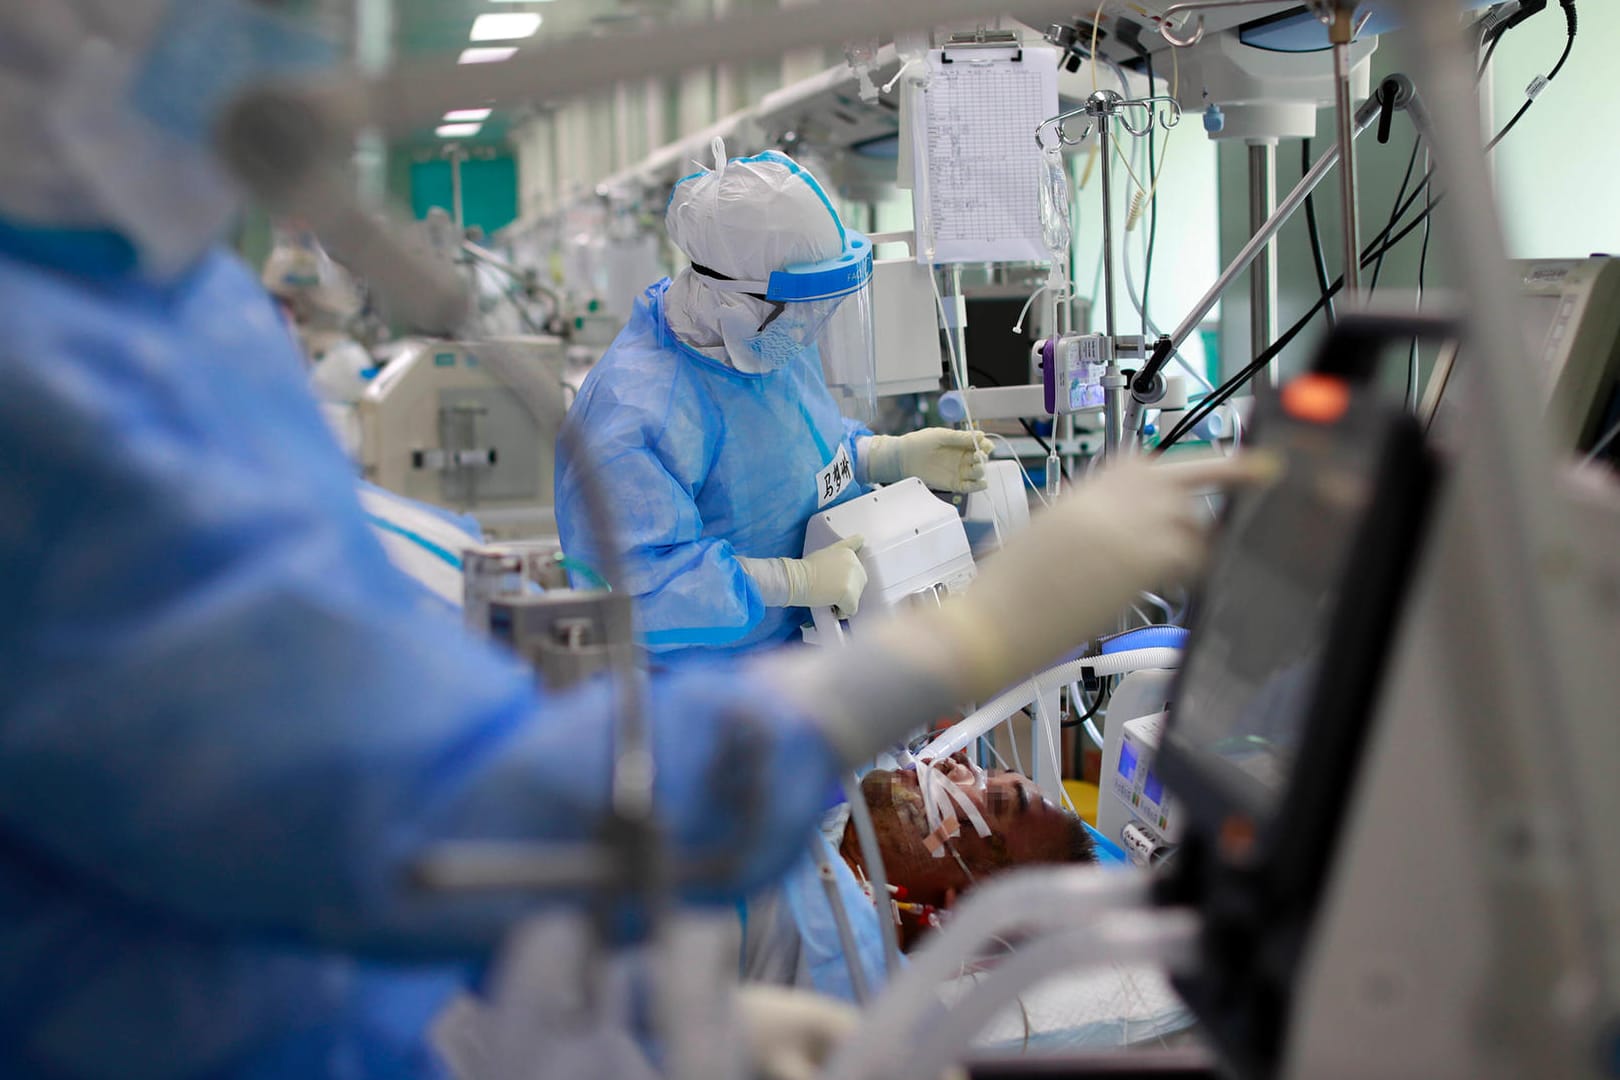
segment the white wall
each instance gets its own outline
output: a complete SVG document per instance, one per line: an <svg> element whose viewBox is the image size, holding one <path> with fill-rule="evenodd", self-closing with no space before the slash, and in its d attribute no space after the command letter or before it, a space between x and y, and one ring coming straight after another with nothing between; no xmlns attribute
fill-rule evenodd
<svg viewBox="0 0 1620 1080"><path fill-rule="evenodd" d="M1549 258L1620 253L1620 134L1613 123L1620 109L1620 4L1615 0L1583 0L1579 5L1580 31L1567 66L1498 150L1496 163L1510 254L1523 258ZM1496 54L1493 77L1498 125L1506 122L1524 100L1524 90L1535 75L1548 73L1556 62L1566 38L1566 23L1556 3L1506 36Z"/></svg>
<svg viewBox="0 0 1620 1080"><path fill-rule="evenodd" d="M1416 136L1410 121L1397 116L1388 145L1377 142L1375 127L1357 141L1361 244L1367 245L1386 227L1409 161ZM1278 239L1278 330L1286 331L1316 303L1320 295L1312 259L1305 214L1301 211L1283 227ZM1222 142L1219 153L1222 261L1233 258L1250 236L1248 154L1242 142ZM1235 372L1256 355L1250 344L1249 279L1245 274L1230 291L1221 330L1221 365L1226 375ZM1336 279L1343 269L1339 172L1334 170L1316 191L1315 200L1329 281ZM1379 294L1413 293L1418 283L1422 235L1419 229L1386 258L1379 284ZM1394 41L1385 40L1372 58L1372 86L1396 71L1411 74L1421 85L1422 61L1404 57ZM1303 368L1325 328L1320 316L1279 359L1284 377ZM1279 149L1278 182L1280 198L1296 185L1303 173L1299 140L1286 140ZM1332 144L1335 118L1331 108L1318 112L1318 130L1311 149L1318 159ZM1443 287L1449 276L1438 246L1434 247L1423 278L1429 288ZM1422 177L1425 162L1420 152L1413 176L1414 184ZM1404 385L1404 375L1391 371L1390 380ZM1321 63L1330 64L1329 54L1323 53Z"/></svg>
<svg viewBox="0 0 1620 1080"><path fill-rule="evenodd" d="M1159 219L1147 312L1159 329L1169 334L1208 288L1219 272L1218 188L1215 147L1207 140L1197 117L1189 114L1174 130L1156 136L1161 159L1157 197ZM1077 294L1092 300L1092 330L1105 329L1104 282L1102 277L1103 217L1099 155L1083 151L1072 159L1072 181L1076 190L1075 257ZM1142 333L1143 325L1129 295L1124 262L1128 257L1137 286L1143 283L1150 216L1144 211L1134 230L1126 229L1129 210L1139 188L1116 157L1113 172L1117 334ZM1143 187L1153 189L1145 151L1126 133L1119 150L1132 159L1132 169ZM1200 335L1194 335L1181 351L1191 364L1203 370L1204 348Z"/></svg>

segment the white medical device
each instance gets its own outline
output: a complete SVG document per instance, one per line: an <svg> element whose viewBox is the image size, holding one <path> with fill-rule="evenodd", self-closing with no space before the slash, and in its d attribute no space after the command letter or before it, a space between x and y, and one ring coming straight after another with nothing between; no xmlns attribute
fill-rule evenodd
<svg viewBox="0 0 1620 1080"><path fill-rule="evenodd" d="M880 397L912 393L931 393L940 390L942 362L938 333L918 333L919 327L938 326L932 266L918 265L915 256L915 233L908 231L872 235L873 245L904 243L908 246L906 257L874 259L872 286L875 346L877 361L875 393Z"/></svg>
<svg viewBox="0 0 1620 1080"><path fill-rule="evenodd" d="M1135 862L1147 866L1180 840L1181 814L1153 769L1174 674L1172 669L1157 668L1132 672L1121 681L1110 700L1101 767L1097 827L1109 840L1119 845Z"/></svg>
<svg viewBox="0 0 1620 1080"><path fill-rule="evenodd" d="M536 336L476 343L411 338L399 344L378 376L368 385L358 405L363 476L377 485L405 496L474 515L487 534L512 538L554 533L553 498L554 447L565 409L566 353L562 339Z"/></svg>
<svg viewBox="0 0 1620 1080"><path fill-rule="evenodd" d="M983 558L1000 547L1007 539L1027 526L1030 520L1029 505L1022 469L1019 462L1011 460L994 460L986 463L986 489L968 494L960 503L960 514L975 558Z"/></svg>
<svg viewBox="0 0 1620 1080"><path fill-rule="evenodd" d="M1596 257L1587 259L1522 261L1515 264L1525 324L1526 364L1533 374L1538 396L1535 405L1546 410L1550 424L1562 444L1577 451L1587 451L1606 427L1620 384L1620 258ZM1452 384L1468 380L1471 357L1452 348L1441 353L1427 387L1420 415L1438 428L1444 442L1455 442L1472 423L1461 393L1451 390Z"/></svg>
<svg viewBox="0 0 1620 1080"><path fill-rule="evenodd" d="M1206 127L1211 138L1229 140L1270 140L1315 137L1320 109L1333 106L1335 98L1334 72L1320 51L1293 51L1275 47L1253 28L1233 33L1209 33L1197 44L1178 51L1181 105L1188 110L1203 113L1209 105L1219 106L1223 123ZM1376 35L1360 36L1348 49L1356 102L1364 100L1371 94L1370 59L1380 43ZM1311 25L1326 38L1312 17Z"/></svg>
<svg viewBox="0 0 1620 1080"><path fill-rule="evenodd" d="M1103 772L1103 800L1099 805L1099 830L1117 843L1133 861L1140 865L1150 865L1169 851L1179 838L1180 830L1179 814L1153 767L1166 714L1161 712L1114 725L1120 734L1109 736L1109 744L1115 752L1112 767Z"/></svg>
<svg viewBox="0 0 1620 1080"><path fill-rule="evenodd" d="M975 575L975 565L968 538L956 509L930 492L920 479L908 478L812 516L806 530L805 555L856 535L865 538L859 556L869 578L856 617L846 621L855 633L864 622L909 603L937 604L944 596L963 590ZM806 640L829 643L843 639L842 625L829 608L813 609L814 630L806 630Z"/></svg>

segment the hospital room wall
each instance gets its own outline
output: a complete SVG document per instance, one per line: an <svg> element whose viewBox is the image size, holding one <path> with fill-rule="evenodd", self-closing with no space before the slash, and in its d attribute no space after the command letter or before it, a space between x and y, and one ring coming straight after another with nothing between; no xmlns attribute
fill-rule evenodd
<svg viewBox="0 0 1620 1080"><path fill-rule="evenodd" d="M1159 330L1169 333L1202 296L1219 272L1215 150L1194 117L1154 137L1158 181L1155 187L1145 144L1128 136L1118 143L1119 151L1130 163L1128 168L1115 156L1113 177L1117 334L1156 336L1139 315L1131 297L1131 281L1139 288L1147 281L1146 313ZM1106 330L1103 265L1103 206L1099 155L1086 149L1069 159L1073 200L1073 260L1076 294L1092 301L1090 330ZM1211 332L1193 334L1182 348L1183 356L1198 369L1205 371L1223 306L1216 307L1204 324ZM1158 216L1151 281L1146 280L1146 251L1152 219L1146 194L1155 192ZM1132 203L1140 198L1143 212L1133 216ZM1111 88L1114 79L1106 75L1099 85ZM1146 92L1145 78L1132 92Z"/></svg>
<svg viewBox="0 0 1620 1080"><path fill-rule="evenodd" d="M1603 46L1620 39L1620 4L1581 4L1581 33L1566 69L1494 155L1509 254L1516 258L1582 257L1595 252L1620 252L1620 201L1613 197L1614 178L1620 174L1620 140L1594 134L1594 121L1620 113L1620 79L1613 74L1613 52ZM1562 48L1565 24L1559 12L1551 9L1517 29L1500 45L1491 78L1495 115L1486 122L1492 131L1512 117L1532 76L1549 71ZM1410 123L1398 119L1389 145L1380 145L1371 131L1359 141L1363 245L1385 227L1415 139ZM1280 239L1280 328L1286 329L1316 301L1318 293L1303 212L1283 229ZM1222 261L1233 258L1249 235L1247 152L1242 144L1222 144L1219 150ZM1221 330L1222 367L1230 374L1251 356L1246 277L1234 288ZM1341 270L1338 176L1335 172L1318 190L1316 202L1331 281ZM1416 287L1422 241L1421 228L1387 258L1379 290L1411 294ZM1401 56L1399 37L1393 35L1374 57L1374 83L1396 70L1422 74L1424 63ZM1283 357L1283 372L1296 371L1307 361L1323 325L1317 321ZM1437 235L1425 277L1429 288L1444 288L1455 279ZM1284 194L1300 176L1299 143L1285 143L1279 154L1279 188ZM1319 156L1331 135L1331 112L1322 112L1314 150ZM1405 386L1402 370L1388 371L1387 384ZM1421 152L1415 175L1423 174Z"/></svg>
<svg viewBox="0 0 1620 1080"><path fill-rule="evenodd" d="M1373 129L1357 140L1361 246L1366 247L1387 225L1411 157L1416 135L1411 123L1398 116L1388 144L1380 144ZM1278 238L1278 328L1284 333L1317 302L1320 293L1303 209L1284 227ZM1224 141L1218 146L1222 264L1233 259L1250 237L1248 147L1240 141ZM1227 317L1221 327L1221 366L1226 376L1238 371L1257 354L1251 344L1248 275L1242 276L1228 295ZM1317 189L1314 200L1329 282L1338 278L1344 266L1339 172L1335 169ZM1424 230L1420 227L1386 257L1378 282L1379 295L1402 294L1416 298ZM1326 327L1319 315L1282 355L1279 362L1284 378L1305 368ZM1302 174L1301 141L1285 139L1278 150L1279 199L1296 185ZM1402 59L1385 42L1373 57L1372 85L1376 87L1387 75L1406 70ZM1437 244L1432 244L1424 280L1428 289L1444 288L1451 278ZM1317 135L1312 141L1312 157L1319 158L1333 144L1333 110L1325 109L1319 112ZM1391 363L1385 373L1385 383L1398 392L1406 386L1405 365ZM1415 186L1425 172L1424 155L1420 149L1410 182ZM1364 286L1371 283L1372 271L1364 272Z"/></svg>
<svg viewBox="0 0 1620 1080"><path fill-rule="evenodd" d="M1602 253L1620 255L1620 199L1615 196L1620 173L1620 140L1614 136L1613 119L1620 114L1620 77L1614 45L1620 42L1620 5L1611 0L1583 0L1579 5L1580 31L1567 66L1497 153L1496 172L1506 213L1506 231L1511 254L1523 258L1558 258ZM1563 48L1567 27L1560 11L1549 10L1520 26L1499 48L1493 64L1497 123L1505 123L1522 103L1525 89L1536 75L1548 73Z"/></svg>

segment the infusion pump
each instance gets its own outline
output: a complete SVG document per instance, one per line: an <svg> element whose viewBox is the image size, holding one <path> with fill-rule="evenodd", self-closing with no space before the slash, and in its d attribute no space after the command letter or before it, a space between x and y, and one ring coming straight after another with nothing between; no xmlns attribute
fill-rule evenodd
<svg viewBox="0 0 1620 1080"><path fill-rule="evenodd" d="M1138 864L1147 866L1168 853L1180 839L1182 828L1181 811L1166 791L1154 767L1166 716L1163 709L1168 697L1174 672L1165 668L1134 672L1124 678L1110 700L1099 786L1098 829Z"/></svg>

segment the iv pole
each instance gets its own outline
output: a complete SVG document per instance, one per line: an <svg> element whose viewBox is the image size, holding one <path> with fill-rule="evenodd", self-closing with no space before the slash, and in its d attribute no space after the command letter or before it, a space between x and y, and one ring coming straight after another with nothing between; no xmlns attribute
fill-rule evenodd
<svg viewBox="0 0 1620 1080"><path fill-rule="evenodd" d="M1115 458L1125 451L1127 430L1127 392L1130 382L1118 364L1119 343L1114 255L1113 155L1116 147L1113 126L1116 122L1134 137L1145 137L1157 124L1168 130L1180 122L1183 110L1174 99L1162 95L1130 100L1111 90L1097 90L1077 109L1046 120L1036 130L1036 142L1045 149L1044 132L1051 131L1063 145L1078 145L1093 133L1098 137L1102 202L1105 335L1108 343L1105 372L1100 381L1104 396L1104 426L1103 461ZM1078 137L1069 137L1065 125L1069 120L1085 117L1086 125Z"/></svg>

